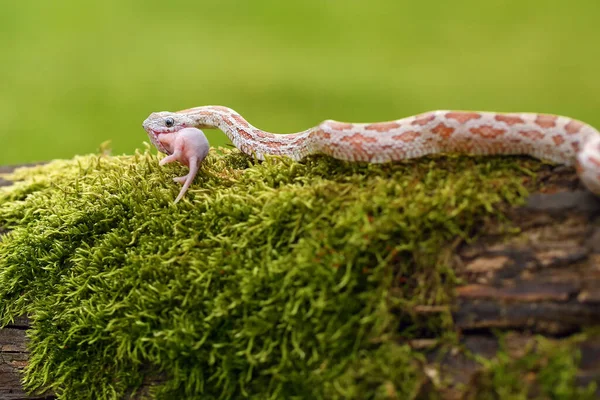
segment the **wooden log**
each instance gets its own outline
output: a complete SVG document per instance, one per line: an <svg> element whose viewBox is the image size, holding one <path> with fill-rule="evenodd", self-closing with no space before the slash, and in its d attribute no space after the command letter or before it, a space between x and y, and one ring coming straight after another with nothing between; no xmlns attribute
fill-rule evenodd
<svg viewBox="0 0 600 400"><path fill-rule="evenodd" d="M50 393L28 396L23 389L21 381L22 377L22 370L26 367L28 356L28 352L26 348L26 331L29 326L29 322L27 318L19 318L11 324L0 330L0 399L6 400L29 399L53 399L54 397Z"/></svg>
<svg viewBox="0 0 600 400"><path fill-rule="evenodd" d="M462 243L456 248L455 270L464 283L457 288L453 314L456 328L461 332L463 347L474 354L489 359L495 356L500 348L497 333L506 333L505 345L511 358L521 357L523 349L535 341L534 335L542 335L550 340L564 338L588 328L600 327L600 200L581 187L573 171L560 167L546 169L539 178L549 181L548 192L531 194L524 206L507 210L508 219L519 232L514 235L503 236L495 222L484 225L473 243ZM483 367L459 351L452 356L445 356L442 361L428 366L455 384L464 384L470 388L466 392L446 391L446 398L478 398L468 395L477 385L477 378ZM576 346L582 354L576 380L579 385L586 386L593 381L597 383L596 397L600 399L600 337L583 341ZM435 351L429 359L435 359ZM535 375L526 378L536 380Z"/></svg>
<svg viewBox="0 0 600 400"><path fill-rule="evenodd" d="M565 335L589 326L597 326L600 322L600 201L587 191L576 191L551 194L535 194L530 197L526 205L509 212L509 217L520 230L519 234L501 239L492 226L484 228L483 234L475 243L463 246L458 250L456 268L460 277L467 283L457 289L457 308L455 315L456 326L463 330L486 329L494 328L527 330L554 335Z"/></svg>
<svg viewBox="0 0 600 400"><path fill-rule="evenodd" d="M456 300L452 307L455 326L461 336L461 347L454 352L439 353L435 351L436 341L431 339L413 340L413 347L434 349L428 355L423 370L428 379L421 387L420 398L428 398L432 391L439 391L443 399L473 399L477 397L483 366L466 353L488 359L495 357L500 347L497 333L506 333L505 343L509 356L517 358L539 334L551 340L558 340L587 328L600 327L600 200L588 192L582 189L572 169L547 167L540 175L540 179L547 184L547 193L533 193L524 206L505 211L510 222L519 230L517 234L505 235L495 220L484 224L477 233L477 239L470 243L456 243L454 265L457 275L463 282L456 290ZM28 397L20 384L21 374L28 357L25 334L29 324L28 318L22 318L0 330L0 399L54 399L51 393ZM582 355L575 380L581 385L598 382L597 396L600 400L600 339L588 339L576 344ZM423 313L440 312L443 307L418 310ZM148 381L143 392L157 382ZM523 378L530 381L537 379L534 375ZM0 167L0 172L10 171L9 167ZM11 183L0 180L0 186ZM439 386L441 381L451 384Z"/></svg>

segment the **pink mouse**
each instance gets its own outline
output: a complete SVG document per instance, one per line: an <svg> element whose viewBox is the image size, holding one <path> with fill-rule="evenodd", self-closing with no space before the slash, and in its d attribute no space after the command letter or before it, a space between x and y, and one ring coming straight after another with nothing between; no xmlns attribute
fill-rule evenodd
<svg viewBox="0 0 600 400"><path fill-rule="evenodd" d="M199 169L200 164L208 154L209 150L209 143L205 135L200 129L194 128L184 128L175 132L158 134L156 138L163 148L157 147L162 151L169 155L159 161L159 165L164 165L171 162L178 161L189 167L189 173L184 176L174 178L174 181L183 184L182 188L174 203L177 203L184 196L194 179Z"/></svg>

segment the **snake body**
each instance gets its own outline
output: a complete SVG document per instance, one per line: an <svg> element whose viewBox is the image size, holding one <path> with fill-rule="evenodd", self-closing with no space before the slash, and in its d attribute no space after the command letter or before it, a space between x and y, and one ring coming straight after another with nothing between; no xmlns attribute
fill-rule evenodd
<svg viewBox="0 0 600 400"><path fill-rule="evenodd" d="M176 156L166 143L168 136L190 128L217 128L224 132L239 150L263 160L266 155L279 155L298 160L313 154L325 154L340 160L379 163L391 162L440 153L459 153L475 155L510 154L522 154L570 166L575 165L580 178L586 187L595 194L600 195L600 132L586 123L564 116L533 113L506 113L438 110L391 121L371 123L351 123L327 120L314 127L298 133L282 134L269 133L253 126L236 111L222 106L203 106L175 112L154 112L144 121L143 126L152 142L159 151L171 155L172 159L187 163L181 152Z"/></svg>

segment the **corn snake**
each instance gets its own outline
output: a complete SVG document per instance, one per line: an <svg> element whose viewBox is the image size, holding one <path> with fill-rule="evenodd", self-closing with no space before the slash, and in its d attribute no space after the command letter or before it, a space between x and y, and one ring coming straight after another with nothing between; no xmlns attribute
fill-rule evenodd
<svg viewBox="0 0 600 400"><path fill-rule="evenodd" d="M208 143L200 128L216 128L224 132L239 150L263 160L265 155L279 155L298 160L313 154L325 154L340 160L379 163L391 162L440 153L458 153L476 155L507 154L522 154L570 166L575 165L581 181L592 192L600 196L600 133L590 125L568 117L547 114L527 113L508 113L437 110L392 121L371 123L351 123L328 120L302 132L286 134L273 134L256 128L234 110L221 106L203 106L175 112L153 112L142 124L154 146L168 156L161 160L161 165L177 160L190 167L189 175L174 179L184 185L176 201L181 199L191 184L201 162L208 153Z"/></svg>

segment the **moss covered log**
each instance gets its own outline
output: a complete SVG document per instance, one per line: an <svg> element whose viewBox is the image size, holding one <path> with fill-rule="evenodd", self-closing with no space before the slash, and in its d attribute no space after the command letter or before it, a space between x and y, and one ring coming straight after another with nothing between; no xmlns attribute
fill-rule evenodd
<svg viewBox="0 0 600 400"><path fill-rule="evenodd" d="M61 399L159 398L349 399L470 398L594 398L596 389L593 359L590 365L591 379L581 381L582 345L595 350L598 320L596 292L589 290L582 316L567 329L548 330L537 318L506 318L505 303L526 304L511 290L526 281L516 253L479 244L523 237L527 227L516 222L511 210L526 208L531 190L552 191L561 186L576 188L572 173L528 159L513 157L434 157L387 165L347 163L317 156L300 163L275 157L259 163L233 149L211 153L184 202L172 204L179 188L170 178L181 175L182 166L158 167L158 159L148 152L127 156L90 155L20 170L4 178L15 182L0 193L0 225L7 231L0 244L0 324L8 327L18 316L30 316L28 363L24 370L24 386L33 393L50 390ZM581 275L594 266L588 254L579 258ZM515 336L525 344L516 356L509 346ZM575 291L550 285L543 293L563 290L571 301ZM587 215L586 225L598 216L592 198ZM503 334L492 329L515 330L502 346ZM552 339L535 336L531 332L554 335ZM510 379L529 378L518 386ZM462 363L460 368L445 368L454 362ZM575 298L586 290L580 284ZM461 377L460 370L474 372Z"/></svg>

